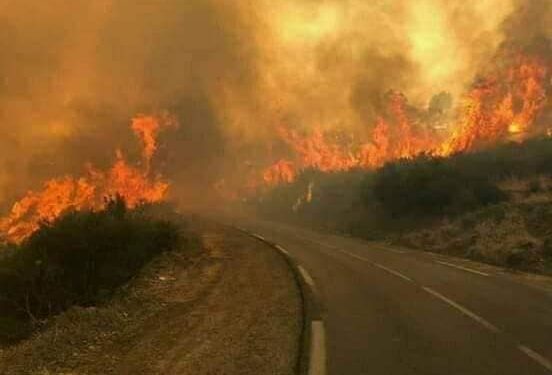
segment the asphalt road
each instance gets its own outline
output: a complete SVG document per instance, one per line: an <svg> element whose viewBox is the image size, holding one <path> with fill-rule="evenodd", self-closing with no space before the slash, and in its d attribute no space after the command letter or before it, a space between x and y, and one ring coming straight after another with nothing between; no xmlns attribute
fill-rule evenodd
<svg viewBox="0 0 552 375"><path fill-rule="evenodd" d="M512 274L498 268L417 251L410 251L350 238L323 234L271 222L241 219L233 221L236 225L258 234L288 251L295 260L311 276L316 294L321 303L326 340L327 370L328 374L409 374L462 375L475 374L526 375L552 374L552 293L547 279Z"/></svg>

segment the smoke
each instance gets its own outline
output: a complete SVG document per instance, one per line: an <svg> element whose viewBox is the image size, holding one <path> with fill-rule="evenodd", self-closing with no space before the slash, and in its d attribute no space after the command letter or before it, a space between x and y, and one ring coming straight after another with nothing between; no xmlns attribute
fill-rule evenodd
<svg viewBox="0 0 552 375"><path fill-rule="evenodd" d="M504 45L506 47L521 49L531 49L535 52L540 53L550 53L552 32L552 5L549 1L543 0L534 0L528 1L518 0L516 3L516 11L511 14L504 23L503 27L506 38ZM537 50L534 48L542 48Z"/></svg>
<svg viewBox="0 0 552 375"><path fill-rule="evenodd" d="M177 181L192 187L210 184L218 173L216 159L224 154L223 125L215 115L212 100L220 83L231 79L232 87L246 89L254 80L254 47L247 42L250 31L233 8L199 0L139 1L127 0L70 1L0 0L0 22L5 30L0 35L0 129L3 135L0 140L0 205L8 202L28 188L34 188L45 178L81 171L85 162L89 161L100 166L108 165L113 160L116 147L124 148L139 160L140 145L135 140L130 129L130 120L138 113L159 113L167 111L176 114L181 125L178 131L165 135L169 149L164 150L163 168Z"/></svg>
<svg viewBox="0 0 552 375"><path fill-rule="evenodd" d="M483 0L475 2L384 0L369 1L355 0L248 0L240 1L184 0L143 1L125 0L49 0L0 0L0 50L0 150L0 206L8 204L13 198L47 178L80 171L87 160L103 167L112 161L115 148L122 147L139 161L140 148L129 129L130 119L138 113L171 113L181 123L179 129L163 134L156 167L172 179L174 195L195 200L213 186L241 184L265 162L276 159L283 146L277 141L276 128L283 124L300 129L325 128L360 135L372 128L389 90L404 92L413 107L427 108L435 95L445 91L447 109L500 52L513 44L540 49L550 45L550 6L547 0Z"/></svg>
<svg viewBox="0 0 552 375"><path fill-rule="evenodd" d="M490 59L504 39L501 25L514 9L512 1L453 2L439 0L405 1L361 1L357 0L303 1L284 0L277 2L261 1L260 13L266 14L269 31L265 33L262 67L263 92L275 97L281 110L293 113L295 118L300 111L302 121L327 126L344 123L366 126L373 122L375 113L381 111L381 97L390 89L402 91L417 105L426 105L433 94L446 90L458 95L470 83L482 64Z"/></svg>

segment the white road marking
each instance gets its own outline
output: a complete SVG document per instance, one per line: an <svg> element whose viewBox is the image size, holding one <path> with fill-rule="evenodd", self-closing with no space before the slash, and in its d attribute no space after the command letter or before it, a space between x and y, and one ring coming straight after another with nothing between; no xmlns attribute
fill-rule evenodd
<svg viewBox="0 0 552 375"><path fill-rule="evenodd" d="M422 289L439 299L453 307L465 315L469 317L489 330L495 333L499 333L500 331L498 328L483 318L474 313L468 309L455 302L448 298L442 295L436 291L428 287L422 287Z"/></svg>
<svg viewBox="0 0 552 375"><path fill-rule="evenodd" d="M277 244L273 245L281 252L288 256L290 255L288 251L281 246Z"/></svg>
<svg viewBox="0 0 552 375"><path fill-rule="evenodd" d="M311 321L311 342L308 375L326 375L326 342L324 325L322 321Z"/></svg>
<svg viewBox="0 0 552 375"><path fill-rule="evenodd" d="M367 262L372 262L369 259L362 257L350 252L349 252L345 250L339 249L337 250L349 256L359 260Z"/></svg>
<svg viewBox="0 0 552 375"><path fill-rule="evenodd" d="M382 265L377 263L372 263L375 267L379 268L393 275L403 279L404 280L409 282L413 282L413 280L399 272Z"/></svg>
<svg viewBox="0 0 552 375"><path fill-rule="evenodd" d="M446 262L442 261L436 261L437 263L451 267L468 272L476 274L487 277L490 276L489 274L476 270L451 263Z"/></svg>
<svg viewBox="0 0 552 375"><path fill-rule="evenodd" d="M253 234L254 237L262 241L266 241L265 237L262 236L258 234Z"/></svg>
<svg viewBox="0 0 552 375"><path fill-rule="evenodd" d="M323 321L313 321L311 324L311 345L308 375L326 375L326 355L325 332ZM500 329L475 313L428 287L421 287L425 291L456 309L489 330L495 333L501 333ZM367 262L376 267L386 271L409 282L413 282L413 280L397 271L391 269L350 252L325 244L314 241L309 241L330 249L337 250L349 256L359 260ZM518 349L543 367L552 372L552 362L530 348L524 345L518 345ZM436 260L437 263L487 277L491 275L466 267L442 261ZM297 266L304 280L311 288L315 289L314 281L310 275L302 266ZM384 248L378 249L403 254L407 251ZM289 255L288 251L276 243L275 247L284 254ZM256 234L251 235L263 241L267 241L263 236ZM243 228L237 228L243 231Z"/></svg>
<svg viewBox="0 0 552 375"><path fill-rule="evenodd" d="M380 250L387 251L387 252L391 252L399 254L403 254L407 253L406 251L402 250L394 249L380 246L374 245L368 245L370 246Z"/></svg>
<svg viewBox="0 0 552 375"><path fill-rule="evenodd" d="M305 281L310 287L314 289L315 287L314 281L310 275L303 267L299 265L298 268L301 274L301 275Z"/></svg>
<svg viewBox="0 0 552 375"><path fill-rule="evenodd" d="M401 273L380 264L376 263L373 262L368 259L349 252L345 250L339 249L339 251L347 255L356 259L370 263L370 264L387 272L404 280L409 282L413 282L413 280Z"/></svg>
<svg viewBox="0 0 552 375"><path fill-rule="evenodd" d="M523 345L519 345L518 348L520 350L532 359L548 370L552 372L552 362L541 355L537 353L531 349Z"/></svg>
<svg viewBox="0 0 552 375"><path fill-rule="evenodd" d="M393 253L403 254L407 253L406 251L393 249L385 249L386 251L395 252Z"/></svg>

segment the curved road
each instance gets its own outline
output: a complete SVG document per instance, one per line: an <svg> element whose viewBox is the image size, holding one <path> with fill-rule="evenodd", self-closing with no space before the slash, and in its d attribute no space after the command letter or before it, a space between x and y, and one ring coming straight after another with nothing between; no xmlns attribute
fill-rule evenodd
<svg viewBox="0 0 552 375"><path fill-rule="evenodd" d="M498 268L438 255L395 248L346 237L327 235L272 222L239 219L233 223L284 248L311 277L322 306L327 342L327 372L331 374L386 374L463 375L474 374L521 375L552 374L552 292L550 279L511 274Z"/></svg>

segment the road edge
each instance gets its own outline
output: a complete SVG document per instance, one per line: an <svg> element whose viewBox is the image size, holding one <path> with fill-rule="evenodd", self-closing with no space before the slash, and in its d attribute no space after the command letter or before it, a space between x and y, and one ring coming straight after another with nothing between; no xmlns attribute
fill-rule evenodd
<svg viewBox="0 0 552 375"><path fill-rule="evenodd" d="M239 227L231 226L231 228L261 242L277 252L285 261L292 272L295 282L298 287L302 306L303 319L300 335L300 344L296 367L296 373L302 375L326 375L326 343L325 330L322 315L322 310L317 291L309 275L305 272L304 268L297 263L286 250L279 245L268 240L262 236Z"/></svg>

